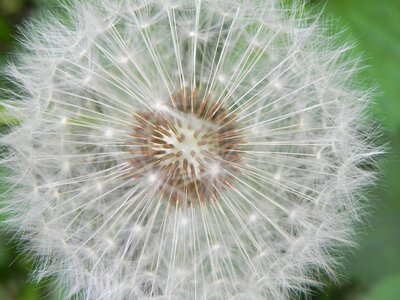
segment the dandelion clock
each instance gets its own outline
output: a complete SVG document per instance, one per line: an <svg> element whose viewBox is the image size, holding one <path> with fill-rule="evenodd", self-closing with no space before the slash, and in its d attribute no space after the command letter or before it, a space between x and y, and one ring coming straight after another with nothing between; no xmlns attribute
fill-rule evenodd
<svg viewBox="0 0 400 300"><path fill-rule="evenodd" d="M358 87L353 78L358 60L348 55L350 47L337 44L321 21L305 13L300 3L289 5L279 1L121 0L85 1L72 0L53 11L48 9L22 29L21 48L4 71L12 85L3 104L7 113L16 120L1 138L4 152L1 166L9 171L6 180L9 188L2 201L2 210L7 216L5 223L36 260L35 279L55 277L65 299L287 299L298 296L319 285L323 274L334 278L340 249L353 243L353 229L360 218L361 202L360 189L372 182L373 175L366 166L371 164L378 150L368 145L372 135L364 121L370 93Z"/></svg>

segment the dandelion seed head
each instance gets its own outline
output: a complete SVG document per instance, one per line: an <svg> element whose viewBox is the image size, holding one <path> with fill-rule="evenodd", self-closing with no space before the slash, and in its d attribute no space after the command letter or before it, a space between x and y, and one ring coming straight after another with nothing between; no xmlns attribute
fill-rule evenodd
<svg viewBox="0 0 400 300"><path fill-rule="evenodd" d="M234 1L72 0L65 4L62 15L48 11L40 19L32 20L24 30L23 48L4 72L15 86L4 103L5 111L18 120L0 140L7 150L0 163L11 173L6 179L10 189L2 204L9 225L38 259L36 278L56 277L66 298L101 299L288 299L319 285L319 274L325 273L334 278L337 264L335 248L353 245L353 229L362 211L360 190L374 182L374 173L369 170L382 150L369 145L374 134L365 122L365 109L370 101L370 92L358 86L353 77L358 67L358 58L348 58L349 46L337 46L336 36L329 36L326 24L305 12L298 1L289 6L281 1Z"/></svg>

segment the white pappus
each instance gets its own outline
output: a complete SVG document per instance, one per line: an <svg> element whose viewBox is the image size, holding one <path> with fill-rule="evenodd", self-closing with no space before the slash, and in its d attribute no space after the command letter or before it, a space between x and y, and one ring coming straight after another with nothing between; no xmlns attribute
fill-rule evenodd
<svg viewBox="0 0 400 300"><path fill-rule="evenodd" d="M0 139L6 150L1 163L8 171L9 190L2 201L2 211L7 214L6 224L37 259L36 279L55 275L66 299L286 299L306 292L310 287L319 286L321 273L335 278L336 258L343 246L353 244L353 229L362 210L360 189L372 183L375 175L366 166L371 164L379 150L369 144L373 134L365 123L365 109L370 101L370 91L358 87L353 78L358 68L358 59L347 55L351 47L337 44L336 37L327 35L327 25L304 12L299 2L289 6L281 1L119 0L85 1L71 0L62 5L59 12L46 11L25 26L22 41L23 47L4 71L14 85L3 104L8 114L19 120Z"/></svg>

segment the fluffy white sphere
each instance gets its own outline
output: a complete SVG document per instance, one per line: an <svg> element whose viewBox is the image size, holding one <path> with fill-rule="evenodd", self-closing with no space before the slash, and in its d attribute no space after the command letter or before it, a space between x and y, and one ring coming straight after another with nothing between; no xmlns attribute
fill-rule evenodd
<svg viewBox="0 0 400 300"><path fill-rule="evenodd" d="M352 243L352 227L358 219L360 188L370 183L373 177L366 166L378 151L366 143L363 112L369 101L369 93L356 87L352 78L357 68L356 59L348 59L348 46L335 46L335 38L327 36L325 28L316 19L307 17L299 5L286 6L280 1L121 0L85 1L74 0L64 6L62 13L46 12L24 28L23 49L6 71L15 86L4 106L19 121L0 141L8 150L2 164L11 171L8 180L11 188L4 205L8 223L38 259L37 278L56 275L66 298L103 299L285 299L318 284L318 274L326 272L333 277L338 247Z"/></svg>

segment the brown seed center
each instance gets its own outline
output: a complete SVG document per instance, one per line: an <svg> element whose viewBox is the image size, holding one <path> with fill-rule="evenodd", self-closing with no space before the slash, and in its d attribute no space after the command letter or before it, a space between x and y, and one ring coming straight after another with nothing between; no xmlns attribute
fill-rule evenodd
<svg viewBox="0 0 400 300"><path fill-rule="evenodd" d="M209 95L201 97L194 91L188 95L185 89L172 96L170 105L164 105L155 113L143 112L135 115L135 126L131 134L132 157L133 172L135 177L148 178L148 183L157 186L162 199L181 205L187 205L191 206L195 203L205 203L219 198L220 192L228 186L233 179L234 172L238 172L237 166L240 161L239 147L243 141L238 132L239 126L235 120L235 116L224 109L221 103L211 101Z"/></svg>

